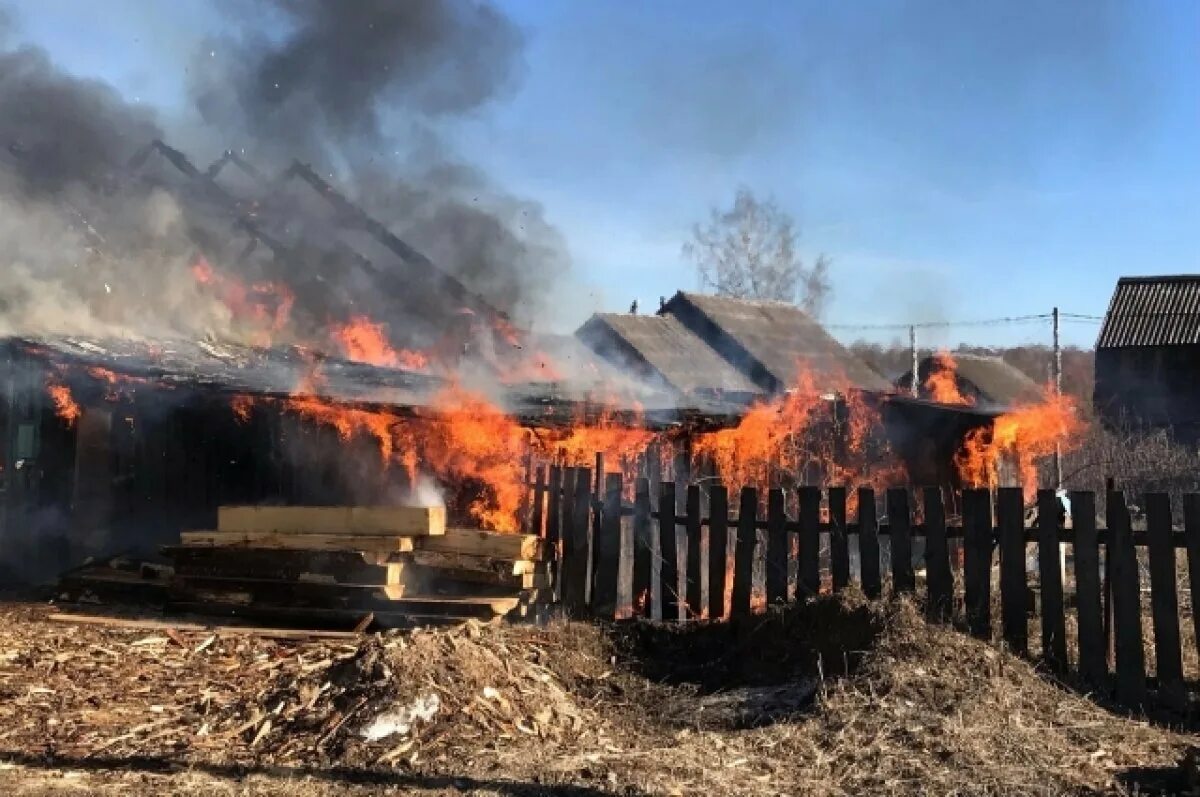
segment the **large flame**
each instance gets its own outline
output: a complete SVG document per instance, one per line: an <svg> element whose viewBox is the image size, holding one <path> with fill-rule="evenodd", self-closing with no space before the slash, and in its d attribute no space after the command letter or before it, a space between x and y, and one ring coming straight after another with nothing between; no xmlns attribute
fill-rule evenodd
<svg viewBox="0 0 1200 797"><path fill-rule="evenodd" d="M289 287L283 283L264 281L247 283L233 276L217 271L202 254L192 263L191 272L197 284L211 290L228 310L234 322L243 329L253 344L263 346L270 346L277 336L288 324L295 297Z"/></svg>
<svg viewBox="0 0 1200 797"><path fill-rule="evenodd" d="M955 459L963 484L972 487L995 487L999 485L1002 460L1007 458L1018 471L1027 497L1032 497L1038 485L1036 464L1039 459L1053 454L1058 446L1063 452L1078 446L1085 426L1070 396L1056 394L1052 388L1046 387L1040 402L1017 407L1012 411L998 417L990 427L982 427L969 432Z"/></svg>
<svg viewBox="0 0 1200 797"><path fill-rule="evenodd" d="M936 353L933 358L932 367L923 385L931 400L944 404L969 405L974 403L973 399L962 394L958 386L957 371L957 363L949 352L943 350Z"/></svg>
<svg viewBox="0 0 1200 797"><path fill-rule="evenodd" d="M347 324L334 326L331 335L347 359L383 367L403 368L409 370L425 370L428 365L428 357L423 353L404 349L396 350L390 343L383 324L373 322L368 316L354 316Z"/></svg>

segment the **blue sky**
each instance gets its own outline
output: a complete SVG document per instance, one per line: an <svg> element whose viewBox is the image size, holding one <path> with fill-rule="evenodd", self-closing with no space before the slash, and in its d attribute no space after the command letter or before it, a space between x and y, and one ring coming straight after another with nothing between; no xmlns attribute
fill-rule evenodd
<svg viewBox="0 0 1200 797"><path fill-rule="evenodd" d="M835 296L824 319L832 325L952 321L1043 313L1056 304L1068 312L1102 314L1118 275L1193 272L1200 266L1200 3L1185 0L1150 2L880 2L828 3L654 1L586 2L511 1L498 3L527 35L521 79L510 92L449 131L454 147L512 193L538 200L565 235L574 260L554 321L567 329L595 309L624 310L635 297L645 309L680 288L695 289L695 275L679 250L691 224L742 186L773 197L801 222L803 252L831 255ZM220 6L204 2L32 0L13 4L20 37L45 47L67 70L109 81L127 95L170 109L182 102L183 66L204 33L222 29ZM1046 324L932 330L923 337L929 344L1047 341ZM1091 346L1095 325L1067 324L1065 342ZM840 338L890 338L899 333L837 330Z"/></svg>

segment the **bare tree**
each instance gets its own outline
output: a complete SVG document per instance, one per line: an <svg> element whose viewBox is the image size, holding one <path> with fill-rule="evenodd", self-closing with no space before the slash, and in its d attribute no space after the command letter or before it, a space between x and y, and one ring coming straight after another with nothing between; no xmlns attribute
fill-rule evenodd
<svg viewBox="0 0 1200 797"><path fill-rule="evenodd" d="M744 298L773 299L800 303L801 307L814 316L820 316L830 292L829 273L830 259L824 255L817 256L811 267L805 267L797 251L797 235L795 221L772 200L761 200L747 189L739 189L731 209L713 208L707 223L694 225L690 239L683 245L683 253L695 263L702 285L722 295Z"/></svg>

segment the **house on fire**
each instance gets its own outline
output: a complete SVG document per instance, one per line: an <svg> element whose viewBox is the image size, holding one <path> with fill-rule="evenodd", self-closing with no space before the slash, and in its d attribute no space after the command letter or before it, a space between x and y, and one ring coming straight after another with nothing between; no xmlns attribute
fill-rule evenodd
<svg viewBox="0 0 1200 797"><path fill-rule="evenodd" d="M1200 443L1200 400L1196 399L1200 384L1200 275L1122 277L1118 282L1096 342L1094 408L1107 427L1123 429L1166 430L1177 440L1190 444Z"/></svg>
<svg viewBox="0 0 1200 797"><path fill-rule="evenodd" d="M960 353L954 353L952 373L947 375L954 380L954 387L964 400L977 407L1002 411L1024 402L1036 402L1042 393L1038 384L1018 369L999 357ZM933 398L929 385L929 378L943 367L942 359L934 354L921 359L918 365L918 397L928 399ZM896 380L896 386L901 393L911 394L912 372L908 371Z"/></svg>

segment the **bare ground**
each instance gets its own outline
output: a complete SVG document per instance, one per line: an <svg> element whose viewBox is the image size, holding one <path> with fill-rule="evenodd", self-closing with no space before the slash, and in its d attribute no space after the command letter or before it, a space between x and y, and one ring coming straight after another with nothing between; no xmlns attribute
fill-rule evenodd
<svg viewBox="0 0 1200 797"><path fill-rule="evenodd" d="M698 625L682 630L635 624L606 627L563 622L544 629L501 625L363 636L360 640L285 640L198 631L165 632L77 626L48 620L46 605L0 604L0 788L11 794L457 794L532 795L666 794L1076 794L1181 791L1190 785L1179 761L1198 737L1101 708L1086 697L1045 679L1031 664L948 628L928 626L905 599L869 604L859 598L830 599L743 625ZM373 741L363 735L387 715L409 729Z"/></svg>

